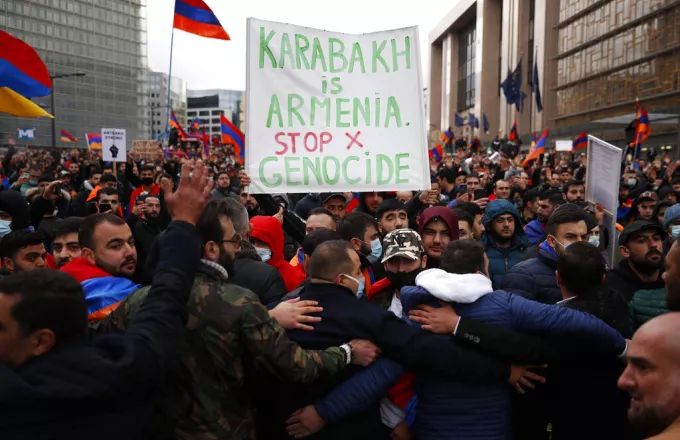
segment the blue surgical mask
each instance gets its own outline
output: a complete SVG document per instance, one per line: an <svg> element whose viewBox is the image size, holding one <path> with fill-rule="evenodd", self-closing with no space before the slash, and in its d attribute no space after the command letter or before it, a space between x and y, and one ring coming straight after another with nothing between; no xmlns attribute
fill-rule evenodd
<svg viewBox="0 0 680 440"><path fill-rule="evenodd" d="M365 279L362 277L361 279L357 279L349 275L345 274L342 274L346 277L357 283L358 286L356 294L357 297L360 298L363 296L365 288Z"/></svg>
<svg viewBox="0 0 680 440"><path fill-rule="evenodd" d="M272 251L269 249L256 247L255 249L263 262L266 262L270 260L272 255Z"/></svg>
<svg viewBox="0 0 680 440"><path fill-rule="evenodd" d="M382 244L379 238L375 238L377 239L372 240L370 244L371 244L371 252L367 257L370 262L374 263L378 261L379 261L382 256Z"/></svg>
<svg viewBox="0 0 680 440"><path fill-rule="evenodd" d="M627 182L629 186L634 187L636 184L636 179L632 178L630 179L628 179Z"/></svg>
<svg viewBox="0 0 680 440"><path fill-rule="evenodd" d="M0 220L0 237L3 237L11 232L11 221L7 220Z"/></svg>
<svg viewBox="0 0 680 440"><path fill-rule="evenodd" d="M678 238L679 235L680 237L680 225L672 225L671 228L671 237L674 239Z"/></svg>
<svg viewBox="0 0 680 440"><path fill-rule="evenodd" d="M32 186L36 186L38 185L38 181L36 180L30 180L29 179L28 184Z"/></svg>
<svg viewBox="0 0 680 440"><path fill-rule="evenodd" d="M600 237L598 236L590 236L588 242L589 240L589 243L597 247L599 247L600 243Z"/></svg>

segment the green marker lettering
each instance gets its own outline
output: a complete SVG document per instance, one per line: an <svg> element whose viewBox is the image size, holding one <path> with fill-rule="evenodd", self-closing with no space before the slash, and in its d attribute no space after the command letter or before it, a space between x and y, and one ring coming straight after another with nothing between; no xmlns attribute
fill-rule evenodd
<svg viewBox="0 0 680 440"><path fill-rule="evenodd" d="M311 65L311 70L316 70L317 60L321 63L322 67L322 71L327 72L327 66L325 57L319 40L316 36L313 41L313 49Z"/></svg>
<svg viewBox="0 0 680 440"><path fill-rule="evenodd" d="M270 102L266 127L271 129L272 123L272 119L275 114L278 120L278 127L281 128L283 127L283 120L280 106L277 94L273 94L271 97Z"/></svg>
<svg viewBox="0 0 680 440"><path fill-rule="evenodd" d="M284 158L284 164L286 176L286 183L290 186L297 186L301 185L301 181L294 181L293 178L292 173L298 172L302 169L291 164L294 161L299 163L300 157L289 156Z"/></svg>
<svg viewBox="0 0 680 440"><path fill-rule="evenodd" d="M299 110L304 104L304 100L300 95L296 94L288 94L288 126L292 128L293 126L293 115L296 116L301 126L305 126L305 122L300 113ZM297 103L292 102L296 99Z"/></svg>
<svg viewBox="0 0 680 440"><path fill-rule="evenodd" d="M343 104L349 104L350 101L349 98L337 98L335 104L336 102L336 127L343 128L349 127L351 123L343 121L342 117L350 114L350 111L343 109Z"/></svg>
<svg viewBox="0 0 680 440"><path fill-rule="evenodd" d="M340 162L336 157L332 156L326 156L323 160L323 170L325 179L327 184L333 185L337 184L340 178ZM335 166L334 168L335 172L335 175L332 179L329 175L329 168L328 163L329 161L333 162Z"/></svg>
<svg viewBox="0 0 680 440"><path fill-rule="evenodd" d="M385 123L385 128L389 128L391 118L395 118L396 127L400 128L402 125L402 121L400 112L400 108L397 101L393 95L388 98L386 114Z"/></svg>
<svg viewBox="0 0 680 440"><path fill-rule="evenodd" d="M303 157L303 173L304 185L307 186L309 185L309 181L310 173L315 177L318 185L322 185L323 184L321 171L320 166L320 157L315 157L313 163L311 158L307 157Z"/></svg>
<svg viewBox="0 0 680 440"><path fill-rule="evenodd" d="M402 165L401 162L402 159L406 159L410 157L410 153L403 153L395 155L396 171L396 184L408 183L408 178L401 178L401 171L407 171L411 168L407 165Z"/></svg>
<svg viewBox="0 0 680 440"><path fill-rule="evenodd" d="M295 69L295 67L290 39L287 33L283 33L281 41L281 50L279 62L279 68L283 69L285 64L285 58L288 56L291 67Z"/></svg>
<svg viewBox="0 0 680 440"><path fill-rule="evenodd" d="M410 37L406 35L405 40L405 49L402 51L397 51L397 43L396 39L392 39L391 41L393 60L393 71L396 72L399 70L399 57L404 55L406 62L406 68L407 70L411 68L410 47Z"/></svg>
<svg viewBox="0 0 680 440"><path fill-rule="evenodd" d="M278 158L274 157L266 157L260 162L259 171L259 176L260 180L266 187L270 188L274 188L279 186L282 181L282 177L280 173L273 173L272 176L276 179L273 181L268 181L265 176L264 168L267 162L278 162Z"/></svg>
<svg viewBox="0 0 680 440"><path fill-rule="evenodd" d="M347 172L347 168L348 168L350 162L355 161L359 162L358 161L361 159L357 156L350 156L345 159L343 163L342 168L343 177L346 182L350 184L355 184L359 183L361 179L359 177L355 178L350 178L350 177Z"/></svg>
<svg viewBox="0 0 680 440"><path fill-rule="evenodd" d="M388 155L378 154L376 157L377 184L381 185L389 183L392 178L394 171L394 166ZM383 165L387 165L388 170L388 174L384 177L383 170Z"/></svg>
<svg viewBox="0 0 680 440"><path fill-rule="evenodd" d="M382 56L382 52L385 48L387 41L382 41L379 46L376 41L372 41L372 72L377 74L377 63L379 62L384 66L385 72L390 73L389 68L385 60Z"/></svg>
<svg viewBox="0 0 680 440"><path fill-rule="evenodd" d="M310 126L316 126L316 109L318 108L321 110L325 111L325 126L330 128L331 124L331 98L326 98L321 100L313 96L311 99L310 124Z"/></svg>
<svg viewBox="0 0 680 440"><path fill-rule="evenodd" d="M362 51L361 46L358 42L355 42L352 47L351 59L350 60L348 73L354 73L355 63L360 62L359 66L361 70L361 73L366 73L364 60Z"/></svg>
<svg viewBox="0 0 680 440"><path fill-rule="evenodd" d="M342 40L335 38L329 38L329 59L330 69L331 73L336 73L341 72L345 70L348 62L346 57L343 52L345 47L344 43ZM336 67L335 59L340 59L341 63L341 67ZM337 51L335 47L336 43L339 47Z"/></svg>
<svg viewBox="0 0 680 440"><path fill-rule="evenodd" d="M353 126L356 127L359 125L359 113L361 113L365 126L370 126L370 117L371 113L370 106L370 98L366 97L363 102L363 106L360 98L355 97L353 100Z"/></svg>
<svg viewBox="0 0 680 440"><path fill-rule="evenodd" d="M295 34L296 56L296 63L297 69L301 69L303 63L305 69L308 70L310 69L310 65L305 52L309 49L310 43L306 36L301 34Z"/></svg>
<svg viewBox="0 0 680 440"><path fill-rule="evenodd" d="M265 31L264 27L260 27L260 37L259 66L261 69L264 68L265 59L265 55L267 55L271 62L273 68L277 68L276 60L270 48L269 49L269 44L275 34L275 31L271 31L265 38Z"/></svg>

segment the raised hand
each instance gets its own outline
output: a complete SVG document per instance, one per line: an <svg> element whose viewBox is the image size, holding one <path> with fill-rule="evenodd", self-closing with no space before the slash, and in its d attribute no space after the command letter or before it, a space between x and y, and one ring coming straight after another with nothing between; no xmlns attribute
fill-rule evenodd
<svg viewBox="0 0 680 440"><path fill-rule="evenodd" d="M192 173L192 162L185 160L182 165L181 176L179 185L176 191L172 192L172 185L166 178L162 182L162 186L165 202L172 219L178 221L183 221L195 225L202 214L207 204L214 182L208 179L208 169L205 165L202 160L197 161Z"/></svg>

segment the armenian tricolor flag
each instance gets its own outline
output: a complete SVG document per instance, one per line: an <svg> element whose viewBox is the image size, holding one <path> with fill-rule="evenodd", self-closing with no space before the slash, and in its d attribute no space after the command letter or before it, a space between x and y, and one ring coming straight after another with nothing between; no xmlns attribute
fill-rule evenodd
<svg viewBox="0 0 680 440"><path fill-rule="evenodd" d="M510 133L508 137L508 140L513 142L517 140L518 140L519 137L517 129L517 124L515 120L511 129Z"/></svg>
<svg viewBox="0 0 680 440"><path fill-rule="evenodd" d="M197 131L202 123L202 122L199 118L195 118L192 120L191 127L192 129Z"/></svg>
<svg viewBox="0 0 680 440"><path fill-rule="evenodd" d="M475 137L470 141L470 142L469 146L470 150L477 151L480 149L481 145L479 138Z"/></svg>
<svg viewBox="0 0 680 440"><path fill-rule="evenodd" d="M429 150L429 157L434 157L436 161L440 161L443 157L443 153L442 144L439 144L433 148Z"/></svg>
<svg viewBox="0 0 680 440"><path fill-rule="evenodd" d="M446 144L453 141L455 137L455 136L453 132L450 127L449 129L445 131L441 134L440 138L444 144Z"/></svg>
<svg viewBox="0 0 680 440"><path fill-rule="evenodd" d="M72 136L71 134L64 130L61 130L61 141L67 142L71 143L72 142L76 142L76 144L79 140L79 139Z"/></svg>
<svg viewBox="0 0 680 440"><path fill-rule="evenodd" d="M651 133L651 128L649 122L648 114L646 110L638 102L637 105L636 123L636 127L635 140L629 144L633 147L641 143L648 138Z"/></svg>
<svg viewBox="0 0 680 440"><path fill-rule="evenodd" d="M549 129L546 129L536 143L531 149L529 153L523 162L521 166L527 166L530 161L538 159L540 155L545 153L545 149L549 132Z"/></svg>
<svg viewBox="0 0 680 440"><path fill-rule="evenodd" d="M174 21L173 28L204 37L225 40L230 40L229 36L220 23L218 19L211 9L207 6L203 0L175 0Z"/></svg>
<svg viewBox="0 0 680 440"><path fill-rule="evenodd" d="M174 110L171 110L171 115L169 121L169 125L174 128L178 130L178 136L179 136L181 140L185 141L187 140L187 136L184 130L180 124L179 123L174 113Z"/></svg>
<svg viewBox="0 0 680 440"><path fill-rule="evenodd" d="M102 139L101 134L92 134L86 133L86 139L90 150L101 150L102 148Z"/></svg>
<svg viewBox="0 0 680 440"><path fill-rule="evenodd" d="M243 133L222 114L220 116L221 124L222 144L232 144L234 147L235 154L242 159L244 158L245 148L245 139Z"/></svg>
<svg viewBox="0 0 680 440"><path fill-rule="evenodd" d="M587 148L588 142L588 136L587 132L583 132L577 137L573 140L572 151L576 151L582 149Z"/></svg>
<svg viewBox="0 0 680 440"><path fill-rule="evenodd" d="M45 65L37 53L32 47L21 40L5 32L0 31L0 112L20 117L53 117L30 99L49 95L52 91L52 81Z"/></svg>

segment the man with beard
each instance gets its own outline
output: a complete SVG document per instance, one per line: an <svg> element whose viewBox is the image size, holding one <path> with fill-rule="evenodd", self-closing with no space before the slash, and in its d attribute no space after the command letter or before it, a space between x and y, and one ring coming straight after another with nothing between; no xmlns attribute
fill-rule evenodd
<svg viewBox="0 0 680 440"><path fill-rule="evenodd" d="M664 288L664 283L662 276L664 261L662 250L665 232L662 226L648 221L638 220L626 226L619 237L619 250L624 260L619 263L618 267L609 272L605 280L605 286L618 291L629 303L636 291Z"/></svg>
<svg viewBox="0 0 680 440"><path fill-rule="evenodd" d="M362 276L357 292L358 297L364 297L371 287L376 281L372 266L373 262L378 261L382 256L382 245L378 228L378 224L376 220L368 214L361 212L352 212L339 221L337 231L344 240L349 241L359 257L361 264L361 270Z"/></svg>
<svg viewBox="0 0 680 440"><path fill-rule="evenodd" d="M134 275L137 264L137 252L131 230L125 221L121 217L110 214L96 214L85 218L82 223L78 235L78 241L81 248L81 255L59 269L73 276L83 287L88 308L88 321L95 327L107 316L129 295L140 287L128 278Z"/></svg>
<svg viewBox="0 0 680 440"><path fill-rule="evenodd" d="M81 248L78 239L78 233L83 219L79 217L69 217L67 218L58 220L55 226L53 233L52 250L55 263L57 268L60 268L74 259L81 257Z"/></svg>
<svg viewBox="0 0 680 440"><path fill-rule="evenodd" d="M449 242L459 239L459 220L455 213L450 209L445 207L432 207L424 210L420 216L418 221L419 227L419 233L422 238L425 253L427 256L427 268L437 268L442 254Z"/></svg>
<svg viewBox="0 0 680 440"><path fill-rule="evenodd" d="M215 180L216 184L211 194L211 199L220 200L226 198L236 198L237 196L232 190L231 181L229 176L226 171L222 171L217 174Z"/></svg>
<svg viewBox="0 0 680 440"><path fill-rule="evenodd" d="M2 238L0 242L0 258L2 262L2 269L8 273L14 273L39 269L46 267L46 252L42 238L39 233L24 229L11 232Z"/></svg>
<svg viewBox="0 0 680 440"><path fill-rule="evenodd" d="M553 211L559 206L565 203L564 197L562 195L558 190L547 190L539 195L538 200L537 218L526 225L524 229L528 238L529 242L532 246L536 245L544 240L546 227L549 218Z"/></svg>
<svg viewBox="0 0 680 440"><path fill-rule="evenodd" d="M239 200L242 205L246 207L248 213L249 219L259 215L263 215L261 212L258 201L251 195L247 191L247 187L241 187L239 195Z"/></svg>
<svg viewBox="0 0 680 440"><path fill-rule="evenodd" d="M210 202L197 222L196 227L202 240L202 258L187 305L189 320L183 335L177 364L167 377L165 398L170 404L157 408L156 414L164 419L154 422L154 438L220 438L249 439L255 437L250 387L244 386L247 371L255 369L286 382L307 383L339 373L350 361L349 356L353 349L347 344L322 350L305 350L288 338L284 330L261 303L254 293L229 282L234 272L234 260L243 239L236 231L231 219L243 215L241 211L227 200ZM131 295L106 321L105 325L124 331L141 306L148 292L148 288L143 288Z"/></svg>
<svg viewBox="0 0 680 440"><path fill-rule="evenodd" d="M152 243L162 231L159 221L161 210L160 196L146 195L138 199L139 205L144 207L139 217L132 215L128 220L128 224L132 230L135 241L135 245L137 252L138 267L143 268L147 257L151 250Z"/></svg>
<svg viewBox="0 0 680 440"><path fill-rule="evenodd" d="M538 247L538 253L536 257L522 261L507 272L502 284L502 289L529 299L549 304L555 304L562 299L562 294L557 282L556 275L558 256L562 254L569 245L576 242L588 242L589 238L587 222L589 214L574 204L564 204L555 210L550 217L546 229L547 237Z"/></svg>
<svg viewBox="0 0 680 440"><path fill-rule="evenodd" d="M489 273L494 289L500 289L505 275L516 264L520 261L523 254L529 247L529 242L525 233L521 226L521 218L513 204L506 200L495 200L490 202L483 219L486 231L482 239L489 262Z"/></svg>
<svg viewBox="0 0 680 440"><path fill-rule="evenodd" d="M571 180L563 186L563 191L564 197L567 202L577 204L581 203L585 201L585 186L584 182L576 180Z"/></svg>
<svg viewBox="0 0 680 440"><path fill-rule="evenodd" d="M680 437L680 346L677 341L680 336L680 313L670 313L655 318L643 325L634 335L626 355L627 367L619 379L618 385L631 396L628 418L632 425L644 433L649 439L660 440L674 440Z"/></svg>

